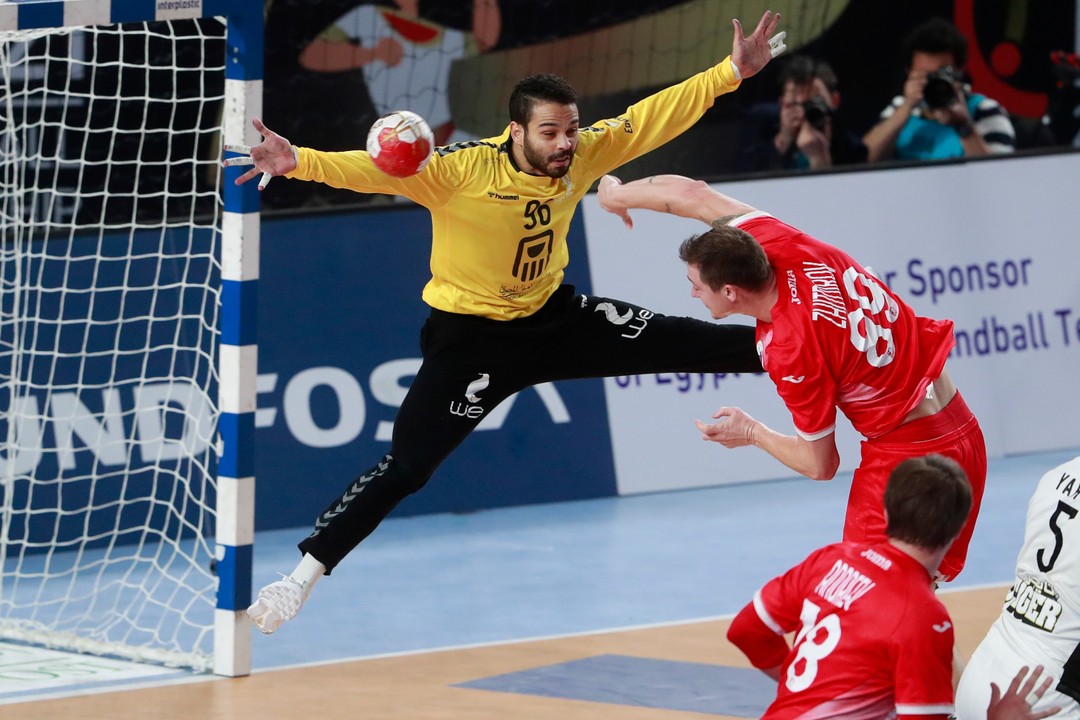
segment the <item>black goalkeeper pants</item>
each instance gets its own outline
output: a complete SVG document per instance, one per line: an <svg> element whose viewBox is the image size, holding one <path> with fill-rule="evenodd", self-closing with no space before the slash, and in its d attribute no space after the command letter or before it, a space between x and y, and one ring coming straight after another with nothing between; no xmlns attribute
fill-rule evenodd
<svg viewBox="0 0 1080 720"><path fill-rule="evenodd" d="M506 322L433 310L421 331L422 364L396 416L389 454L347 487L317 518L315 531L298 545L331 570L375 528L403 498L423 487L439 465L502 400L530 386L547 381L668 372L732 373L762 371L752 327L661 315L618 300L575 294L574 286L564 285L532 316Z"/></svg>

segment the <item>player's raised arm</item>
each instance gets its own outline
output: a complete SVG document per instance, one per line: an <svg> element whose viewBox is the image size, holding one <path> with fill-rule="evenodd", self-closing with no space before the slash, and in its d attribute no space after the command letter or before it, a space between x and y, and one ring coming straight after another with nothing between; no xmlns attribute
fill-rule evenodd
<svg viewBox="0 0 1080 720"><path fill-rule="evenodd" d="M241 153L247 156L229 158L223 161L223 166L241 166L252 165L255 166L235 179L235 184L240 185L252 179L259 174L264 174L259 184L259 190L263 189L272 177L286 174L296 169L298 162L295 149L289 141L266 127L259 118L252 118L252 124L263 137L263 141L256 147L226 144L224 149L230 152Z"/></svg>
<svg viewBox="0 0 1080 720"><path fill-rule="evenodd" d="M741 215L756 209L716 191L705 182L678 175L657 175L623 184L616 176L606 175L600 181L598 188L598 198L603 209L621 217L628 228L633 228L633 223L628 211L632 209L647 209L699 220L710 225L723 218Z"/></svg>
<svg viewBox="0 0 1080 720"><path fill-rule="evenodd" d="M741 24L738 19L733 19L734 31L734 41L731 55L732 61L737 67L741 79L746 79L760 72L770 60L786 50L785 40L787 31L775 33L780 20L780 14L766 11L754 31L748 36L744 35Z"/></svg>

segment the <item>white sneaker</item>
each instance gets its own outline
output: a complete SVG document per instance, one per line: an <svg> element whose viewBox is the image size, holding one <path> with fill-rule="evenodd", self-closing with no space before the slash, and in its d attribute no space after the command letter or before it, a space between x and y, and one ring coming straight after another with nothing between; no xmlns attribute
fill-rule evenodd
<svg viewBox="0 0 1080 720"><path fill-rule="evenodd" d="M256 600L247 610L247 614L262 633L269 634L275 632L283 623L295 617L305 602L310 592L312 583L304 585L291 577L285 577L266 586L261 589Z"/></svg>

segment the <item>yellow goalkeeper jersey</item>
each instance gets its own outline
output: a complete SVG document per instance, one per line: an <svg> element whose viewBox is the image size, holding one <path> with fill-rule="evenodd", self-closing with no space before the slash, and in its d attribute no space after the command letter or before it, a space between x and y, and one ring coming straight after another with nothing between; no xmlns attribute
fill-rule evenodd
<svg viewBox="0 0 1080 720"><path fill-rule="evenodd" d="M326 152L298 147L298 168L287 176L360 192L402 195L429 209L432 221L431 278L423 290L423 301L439 310L505 320L531 315L541 307L561 283L569 258L566 235L578 203L600 176L680 135L699 119L719 95L735 90L739 85L728 58L716 66L630 106L622 115L579 129L579 142L570 170L563 178L535 177L517 169L510 156L509 127L496 137L439 147L425 169L412 177L394 178L377 169L366 151Z"/></svg>

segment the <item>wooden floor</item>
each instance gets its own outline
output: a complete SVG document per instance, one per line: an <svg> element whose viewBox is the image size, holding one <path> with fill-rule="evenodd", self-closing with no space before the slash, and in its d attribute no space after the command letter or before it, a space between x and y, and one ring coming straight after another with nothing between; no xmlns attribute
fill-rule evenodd
<svg viewBox="0 0 1080 720"><path fill-rule="evenodd" d="M0 720L286 720L316 718L320 720L508 720L646 720L734 717L713 713L691 712L608 701L585 701L518 692L457 687L463 683L605 655L743 668L750 665L725 639L727 619L649 628L309 666L261 672L239 679L210 679L199 682L0 706ZM941 592L956 627L958 654L966 660L1001 609L1005 586ZM629 685L639 681L627 677Z"/></svg>

